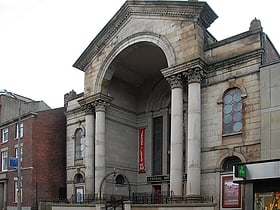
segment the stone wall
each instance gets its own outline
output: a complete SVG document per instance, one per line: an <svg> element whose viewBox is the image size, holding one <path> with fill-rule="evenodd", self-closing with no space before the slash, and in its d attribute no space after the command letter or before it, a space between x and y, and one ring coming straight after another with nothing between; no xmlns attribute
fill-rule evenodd
<svg viewBox="0 0 280 210"><path fill-rule="evenodd" d="M264 160L280 158L280 145L279 140L280 134L279 130L280 126L280 99L279 95L280 91L280 76L279 72L280 68L280 64L277 63L273 65L268 65L261 68L260 72L261 102L261 114L262 118L261 129L261 137L262 141L261 148L261 156Z"/></svg>

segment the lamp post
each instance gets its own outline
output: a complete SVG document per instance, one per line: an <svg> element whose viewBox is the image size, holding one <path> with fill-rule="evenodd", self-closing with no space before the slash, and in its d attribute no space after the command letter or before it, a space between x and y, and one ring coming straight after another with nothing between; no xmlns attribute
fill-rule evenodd
<svg viewBox="0 0 280 210"><path fill-rule="evenodd" d="M22 186L21 171L21 100L13 93L9 92L6 90L0 90L0 94L7 95L9 94L10 95L17 100L18 100L19 105L18 112L17 134L18 140L18 147L17 164L17 179L18 177L17 184L17 210L21 210L22 208L21 191Z"/></svg>

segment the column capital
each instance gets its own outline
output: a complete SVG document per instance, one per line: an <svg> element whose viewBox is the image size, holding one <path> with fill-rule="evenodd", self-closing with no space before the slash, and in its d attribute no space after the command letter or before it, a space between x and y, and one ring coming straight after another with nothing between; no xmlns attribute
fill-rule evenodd
<svg viewBox="0 0 280 210"><path fill-rule="evenodd" d="M166 78L166 79L168 82L171 88L171 89L176 88L183 88L183 81L182 76L181 74L177 74Z"/></svg>
<svg viewBox="0 0 280 210"><path fill-rule="evenodd" d="M101 111L105 112L106 106L110 105L109 104L109 103L103 100L100 99L94 102L95 111L97 112Z"/></svg>
<svg viewBox="0 0 280 210"><path fill-rule="evenodd" d="M92 114L97 111L105 111L105 106L109 105L112 100L112 96L111 98L110 96L100 93L92 95L91 95L82 99L78 101L81 106L84 111L85 109L86 114Z"/></svg>
<svg viewBox="0 0 280 210"><path fill-rule="evenodd" d="M199 67L194 67L196 68L192 68L183 73L184 76L186 77L188 84L193 83L201 83L202 79L206 78L206 71L203 69Z"/></svg>
<svg viewBox="0 0 280 210"><path fill-rule="evenodd" d="M89 103L87 104L83 104L82 107L83 111L84 110L86 115L93 115L94 113L94 107L93 103Z"/></svg>
<svg viewBox="0 0 280 210"><path fill-rule="evenodd" d="M101 93L99 93L94 95L93 96L94 102L93 102L95 109L96 112L101 111L105 111L106 107L106 106L110 105L110 103L112 100L113 99L109 96L105 95Z"/></svg>

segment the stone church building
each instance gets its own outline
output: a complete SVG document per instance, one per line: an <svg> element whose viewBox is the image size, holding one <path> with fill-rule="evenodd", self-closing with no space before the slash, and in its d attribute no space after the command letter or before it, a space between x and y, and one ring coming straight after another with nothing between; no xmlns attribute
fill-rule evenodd
<svg viewBox="0 0 280 210"><path fill-rule="evenodd" d="M84 73L84 92L78 95L73 91L65 95L67 126L67 197L76 196L101 196L105 194L131 195L135 193L154 192L161 194L168 192L174 196L198 198L211 195L216 209L243 209L253 205L246 198L248 192L254 201L257 187L241 182L234 182L233 165L280 158L277 152L263 146L262 119L261 108L262 94L268 93L261 81L261 68L268 69L279 60L279 55L268 37L263 31L260 21L256 19L249 23L247 31L220 41L215 38L207 29L217 19L217 15L205 1L148 1L125 1L119 10L92 41L73 65ZM118 185L113 181L117 178Z"/></svg>

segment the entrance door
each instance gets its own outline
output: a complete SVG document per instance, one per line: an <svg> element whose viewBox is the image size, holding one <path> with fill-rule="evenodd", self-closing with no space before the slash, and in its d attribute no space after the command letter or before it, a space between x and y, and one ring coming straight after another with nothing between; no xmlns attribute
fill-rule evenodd
<svg viewBox="0 0 280 210"><path fill-rule="evenodd" d="M0 183L0 209L4 209L5 205L4 207L4 198L5 194L4 189L4 183Z"/></svg>
<svg viewBox="0 0 280 210"><path fill-rule="evenodd" d="M155 185L157 186L153 186L153 190L154 194L155 203L162 203L161 188L161 186L159 185Z"/></svg>
<svg viewBox="0 0 280 210"><path fill-rule="evenodd" d="M84 200L84 188L82 187L76 187L75 191L76 189L76 202L78 203L82 203Z"/></svg>

